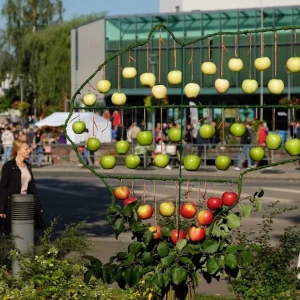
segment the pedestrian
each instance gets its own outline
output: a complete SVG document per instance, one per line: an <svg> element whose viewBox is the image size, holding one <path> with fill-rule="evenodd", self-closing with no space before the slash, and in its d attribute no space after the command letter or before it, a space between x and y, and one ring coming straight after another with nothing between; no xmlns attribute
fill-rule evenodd
<svg viewBox="0 0 300 300"><path fill-rule="evenodd" d="M201 159L202 154L204 150L205 145L209 144L209 139L202 138L200 135L200 131L198 129L197 133L196 142L198 149L198 155Z"/></svg>
<svg viewBox="0 0 300 300"><path fill-rule="evenodd" d="M42 130L40 130L40 129L36 131L35 136L33 142L33 149L34 149L37 156L37 158L38 166L40 167L42 166L42 162L44 157L44 152L43 141L45 137L44 136Z"/></svg>
<svg viewBox="0 0 300 300"><path fill-rule="evenodd" d="M271 162L271 152L266 146L266 138L268 133L268 129L265 122L260 122L258 126L258 146L262 147L264 150L266 160L267 158L267 163L270 164ZM269 167L270 169L273 167ZM260 163L259 164L260 166Z"/></svg>
<svg viewBox="0 0 300 300"><path fill-rule="evenodd" d="M14 140L14 136L9 126L6 126L4 131L2 134L1 138L4 151L2 158L3 162L3 163L7 162L10 158L12 151L13 144Z"/></svg>
<svg viewBox="0 0 300 300"><path fill-rule="evenodd" d="M45 223L42 216L43 212L41 206L40 200L38 196L34 179L30 164L27 161L30 155L30 147L27 142L21 141L14 141L11 159L4 164L2 170L0 186L0 218L3 220L2 225L2 231L6 233L11 233L11 197L15 194L33 194L34 196L35 207L34 212L36 228L45 228Z"/></svg>
<svg viewBox="0 0 300 300"><path fill-rule="evenodd" d="M133 122L129 129L128 129L127 133L128 137L127 135L127 140L130 142L136 142L137 137L138 133L142 130L137 126L136 122Z"/></svg>
<svg viewBox="0 0 300 300"><path fill-rule="evenodd" d="M67 144L67 140L65 135L64 132L63 128L60 128L59 133L57 140L57 143L60 144Z"/></svg>
<svg viewBox="0 0 300 300"><path fill-rule="evenodd" d="M113 119L112 126L115 127L119 127L121 123L121 116L117 110L116 109L113 113Z"/></svg>
<svg viewBox="0 0 300 300"><path fill-rule="evenodd" d="M86 128L82 135L82 137L81 142L84 143L83 155L83 159L85 159L90 167L91 165L92 167L93 163L90 156L90 152L88 148L87 149L87 144L86 144L89 138L90 138L89 132L90 131Z"/></svg>
<svg viewBox="0 0 300 300"><path fill-rule="evenodd" d="M242 166L242 160L244 153L245 155L247 160L247 164L248 168L251 168L252 166L252 162L249 153L250 149L250 145L255 142L255 138L251 127L251 124L248 122L245 123L246 129L245 134L241 137L241 141L242 147L240 147L238 157L237 166L233 168L236 170L241 170Z"/></svg>

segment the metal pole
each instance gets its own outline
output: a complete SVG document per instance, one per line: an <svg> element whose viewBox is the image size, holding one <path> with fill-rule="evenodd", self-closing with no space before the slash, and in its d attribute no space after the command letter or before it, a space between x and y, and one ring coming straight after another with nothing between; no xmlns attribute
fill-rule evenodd
<svg viewBox="0 0 300 300"><path fill-rule="evenodd" d="M16 248L22 253L28 251L30 247L34 244L34 196L31 194L13 194L12 197L12 219L11 223L12 227L12 235L16 237L15 242ZM18 279L20 268L18 262L15 260L13 260L12 267L12 275Z"/></svg>

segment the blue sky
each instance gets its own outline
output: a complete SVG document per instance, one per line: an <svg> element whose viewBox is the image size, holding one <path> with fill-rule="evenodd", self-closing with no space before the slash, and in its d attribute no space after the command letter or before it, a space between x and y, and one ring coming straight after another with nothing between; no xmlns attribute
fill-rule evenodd
<svg viewBox="0 0 300 300"><path fill-rule="evenodd" d="M64 19L68 20L75 16L86 15L92 13L99 13L107 10L109 16L110 15L147 14L159 12L159 0L63 0L65 10ZM0 19L0 28L2 28L6 25L2 17ZM0 0L0 9L1 9L5 1L6 0Z"/></svg>

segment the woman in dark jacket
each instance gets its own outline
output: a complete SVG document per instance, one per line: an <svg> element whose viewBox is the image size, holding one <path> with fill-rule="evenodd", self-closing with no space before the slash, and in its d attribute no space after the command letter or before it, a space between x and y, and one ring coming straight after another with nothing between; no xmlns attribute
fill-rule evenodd
<svg viewBox="0 0 300 300"><path fill-rule="evenodd" d="M35 203L35 217L36 227L40 227L44 228L45 224L42 217L42 211L40 201L37 192L33 175L30 164L26 161L30 156L30 148L27 142L23 141L14 141L12 154L12 158L2 166L2 170L0 186L0 217L4 221L2 225L2 230L6 233L11 233L11 198L13 194L33 194Z"/></svg>

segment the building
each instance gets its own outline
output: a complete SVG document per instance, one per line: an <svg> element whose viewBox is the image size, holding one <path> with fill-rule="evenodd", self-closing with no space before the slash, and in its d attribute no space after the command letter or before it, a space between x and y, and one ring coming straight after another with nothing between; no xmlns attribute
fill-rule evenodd
<svg viewBox="0 0 300 300"><path fill-rule="evenodd" d="M140 86L139 75L149 70L162 79L160 83L168 86L168 104L180 104L181 98L181 88L167 85L167 73L175 68L180 69L184 68L184 85L192 80L200 84L201 92L195 103L219 105L228 105L237 104L244 105L265 103L266 104L277 104L281 98L288 95L291 97L300 95L300 74L289 74L286 70L286 60L296 53L293 31L281 31L277 33L277 60L276 67L277 77L284 81L285 89L282 95L278 96L270 95L267 88L268 81L274 77L275 66L274 33L264 33L264 55L269 57L272 62L271 68L263 72L256 71L253 66L253 60L261 55L261 34L253 34L251 38L251 64L249 60L250 39L248 35L241 35L237 38L233 35L224 36L224 44L226 48L224 52L223 77L230 81L230 88L226 94L219 95L214 88L214 82L220 75L222 56L221 36L215 36L182 48L178 45L174 46L173 40L167 31L156 31L147 45L135 48L120 55L120 66L123 68L130 65L136 67L139 76L132 80L127 80L118 74L118 60L115 58L108 62L105 69L105 77L112 82L112 89L108 95L99 95L99 101L105 101L107 106L111 106L110 96L118 90L118 76L120 80L121 91L127 95L127 104L143 106L145 97L151 94L151 90ZM196 1L172 1L173 8L166 5L171 1L163 0L161 4L161 11L173 11L173 13L162 13L154 15L113 16L72 29L72 94L89 77L106 58L112 58L121 50L133 44L141 43L147 39L150 30L157 24L166 24L180 41L190 42L202 36L222 31L228 31L232 32L265 28L298 25L300 16L300 6L263 8L263 16L261 8L242 9L242 2L239 9L227 10L209 11L193 11L198 8L192 5ZM250 68L252 78L263 84L254 95L245 95L241 89L242 80L249 78ZM235 56L236 51L245 64L242 71L238 73L231 72L227 66L229 59ZM210 60L208 55L218 68L217 74L213 76L204 75L200 70L202 62ZM144 111L126 111L125 121L128 126L132 120L139 122L144 119ZM102 78L104 74L102 70L83 88L83 93L93 92L98 80ZM179 118L179 112L174 107L163 111L163 121ZM216 119L221 118L221 109L217 108L210 110L201 110L200 114ZM147 123L154 123L160 120L160 112L153 113L147 112ZM254 118L258 113L254 109L240 110L241 117ZM262 110L263 118L271 123L272 110ZM287 128L288 119L282 119L276 126L278 130ZM226 117L235 117L235 110L226 110ZM188 122L189 111L185 109L183 117ZM179 12L174 12L174 2L180 6ZM291 0L283 3L293 4L297 1ZM184 103L188 105L188 99L184 98ZM264 0L266 5L272 1ZM252 5L257 5L257 1L253 1ZM189 63L193 54L193 63ZM129 56L135 59L129 62ZM210 9L207 2L205 8Z"/></svg>

